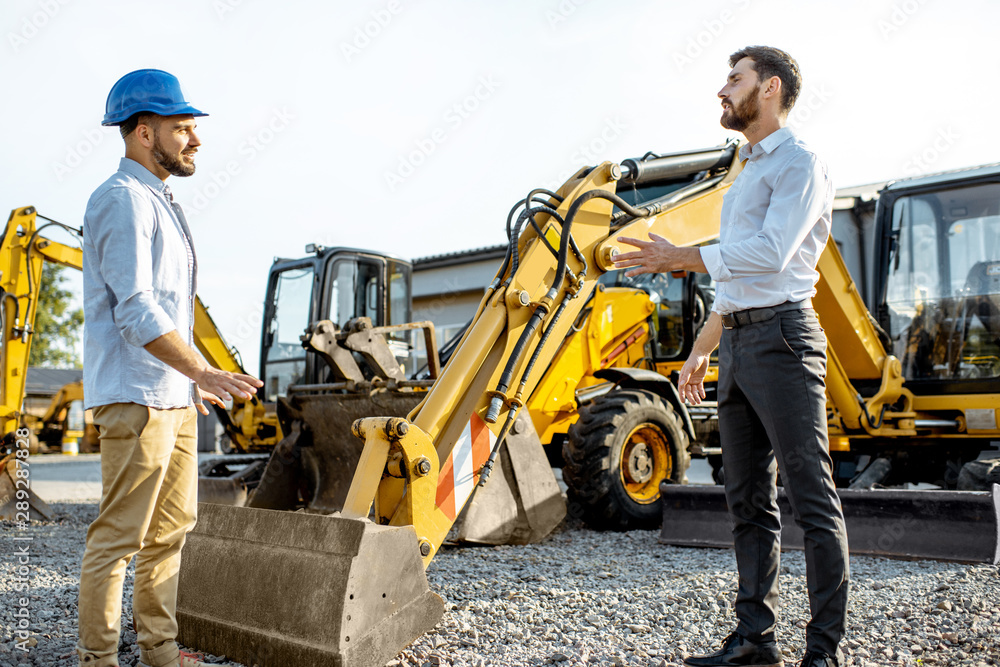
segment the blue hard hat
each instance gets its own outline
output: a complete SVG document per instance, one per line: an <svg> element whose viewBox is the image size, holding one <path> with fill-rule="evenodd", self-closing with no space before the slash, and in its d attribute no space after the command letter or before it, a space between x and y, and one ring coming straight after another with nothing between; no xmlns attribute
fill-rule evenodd
<svg viewBox="0 0 1000 667"><path fill-rule="evenodd" d="M106 104L106 112L102 125L107 126L119 125L136 113L147 112L163 116L180 115L205 116L209 115L191 106L184 98L178 79L169 73L155 69L142 69L128 73L116 82L109 93Z"/></svg>

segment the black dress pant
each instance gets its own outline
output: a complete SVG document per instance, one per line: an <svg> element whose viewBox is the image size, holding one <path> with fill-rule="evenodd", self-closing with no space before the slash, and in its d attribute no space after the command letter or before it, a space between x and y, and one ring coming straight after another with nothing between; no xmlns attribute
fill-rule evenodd
<svg viewBox="0 0 1000 667"><path fill-rule="evenodd" d="M776 501L776 478L778 471L798 524L803 528L808 590L812 618L806 629L807 649L834 655L846 628L849 571L847 539L842 510L832 477L832 463L828 450L825 385L826 365L826 339L813 310L785 304L770 318L723 331L720 347L719 414L726 496L732 518L739 579L736 607L739 633L754 642L773 636L779 604L780 515Z"/></svg>

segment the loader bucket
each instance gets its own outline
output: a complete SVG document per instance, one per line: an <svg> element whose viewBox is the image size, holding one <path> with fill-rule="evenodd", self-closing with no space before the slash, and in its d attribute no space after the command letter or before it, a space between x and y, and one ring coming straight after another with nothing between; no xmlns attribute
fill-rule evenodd
<svg viewBox="0 0 1000 667"><path fill-rule="evenodd" d="M844 512L850 553L910 559L926 559L997 564L1000 559L1000 486L993 484L992 491L978 492L934 490L865 490L837 489ZM664 517L659 542L677 546L716 547L733 547L731 522L723 487L661 484ZM778 489L778 502L782 522L781 548L803 549L803 533L794 522L791 508L783 489Z"/></svg>
<svg viewBox="0 0 1000 667"><path fill-rule="evenodd" d="M19 464L19 459L12 453L0 459L0 519L15 521L50 520L52 516L52 509L45 502L32 491L26 478L18 477L17 472L20 465L26 468L30 464L26 462Z"/></svg>
<svg viewBox="0 0 1000 667"><path fill-rule="evenodd" d="M544 539L561 523L567 512L566 501L560 489L527 410L523 410L517 417L500 451L496 466L483 486L477 489L457 522L453 535L456 541L495 545L510 544L531 544Z"/></svg>
<svg viewBox="0 0 1000 667"><path fill-rule="evenodd" d="M429 590L414 528L379 526L366 520L199 503L199 522L187 539L180 568L177 611L179 641L188 646L226 656L249 666L280 667L295 665L342 667L381 667L411 642L434 627L443 615L443 600Z"/></svg>
<svg viewBox="0 0 1000 667"><path fill-rule="evenodd" d="M275 448L259 485L247 502L250 507L269 509L294 509L303 505L311 510L328 513L342 509L365 443L352 434L351 425L358 419L375 415L403 417L425 396L423 392L384 390L383 391L336 394L298 393L279 401L278 411L284 432L290 434Z"/></svg>

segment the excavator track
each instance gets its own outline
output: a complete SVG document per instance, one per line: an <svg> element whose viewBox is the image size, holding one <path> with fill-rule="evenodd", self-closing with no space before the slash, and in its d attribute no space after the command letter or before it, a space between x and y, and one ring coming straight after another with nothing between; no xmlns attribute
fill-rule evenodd
<svg viewBox="0 0 1000 667"><path fill-rule="evenodd" d="M904 559L923 559L997 564L1000 560L1000 485L993 485L992 490L983 492L932 490L864 490L838 489L845 517L850 553ZM685 486L662 484L663 520L659 541L664 544L678 546L731 548L733 544L732 527L724 490L721 486ZM783 489L778 489L778 503L782 519L781 545L783 549L803 549L803 531L794 523L792 510Z"/></svg>

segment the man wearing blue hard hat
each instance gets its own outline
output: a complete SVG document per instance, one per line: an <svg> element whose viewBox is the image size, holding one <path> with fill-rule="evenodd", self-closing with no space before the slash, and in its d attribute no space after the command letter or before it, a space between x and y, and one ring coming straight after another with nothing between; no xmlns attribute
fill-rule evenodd
<svg viewBox="0 0 1000 667"><path fill-rule="evenodd" d="M187 103L175 76L156 69L142 69L123 76L108 95L103 126L119 126L126 148L118 170L93 193L87 207L83 229L84 325L84 402L93 412L101 443L102 495L98 518L90 525L80 576L78 662L89 667L117 667L124 574L130 558L135 557L133 613L142 667L196 667L203 664L197 657L180 652L176 643L176 591L182 545L196 518L197 490L196 410L208 415L202 398L220 406L231 395L248 399L262 383L252 377L214 369L192 348L197 261L188 223L165 182L170 175L189 176L195 173L195 155L200 145L194 118L207 115Z"/></svg>

